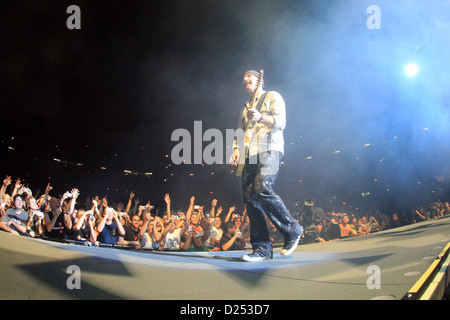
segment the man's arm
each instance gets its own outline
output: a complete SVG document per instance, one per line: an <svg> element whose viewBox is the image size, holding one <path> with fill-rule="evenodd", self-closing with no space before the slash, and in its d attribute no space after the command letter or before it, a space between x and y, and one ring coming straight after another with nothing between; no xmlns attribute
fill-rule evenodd
<svg viewBox="0 0 450 320"><path fill-rule="evenodd" d="M16 229L17 230L22 233L26 233L27 230L26 225L24 225L17 223L13 221L12 220L11 225L13 225Z"/></svg>
<svg viewBox="0 0 450 320"><path fill-rule="evenodd" d="M103 230L105 226L108 214L106 211L105 213L104 213L102 218L97 226L97 229L98 233L101 233Z"/></svg>
<svg viewBox="0 0 450 320"><path fill-rule="evenodd" d="M125 231L121 223L118 218L117 212L115 210L114 213L114 218L116 222L117 223L119 236L125 236Z"/></svg>
<svg viewBox="0 0 450 320"><path fill-rule="evenodd" d="M164 224L159 220L155 218L154 222L153 220L152 233L155 239L155 242L159 242L161 241L163 237L162 236L164 232ZM161 225L161 231L158 231L156 225L159 224Z"/></svg>
<svg viewBox="0 0 450 320"><path fill-rule="evenodd" d="M147 231L148 227L150 226L150 222L151 216L150 211L146 210L143 215L142 217L143 219L143 223L141 227L140 226L139 240L142 240L144 236Z"/></svg>
<svg viewBox="0 0 450 320"><path fill-rule="evenodd" d="M20 178L18 178L15 183L13 191L11 196L12 200L14 197L23 186L23 184L21 184L21 182Z"/></svg>
<svg viewBox="0 0 450 320"><path fill-rule="evenodd" d="M4 180L3 179L3 184L0 190L0 200L1 200L3 196L6 192L7 187L10 185L12 180L11 181L11 176L8 176L8 174Z"/></svg>
<svg viewBox="0 0 450 320"><path fill-rule="evenodd" d="M83 225L84 222L87 217L91 214L93 214L93 211L91 210L87 211L85 211L82 216L76 223L73 227L73 230L76 231L80 230Z"/></svg>
<svg viewBox="0 0 450 320"><path fill-rule="evenodd" d="M1 219L0 222L0 229L4 231L8 232L15 235L18 235L18 232L9 227L8 219L6 214L4 214Z"/></svg>
<svg viewBox="0 0 450 320"><path fill-rule="evenodd" d="M166 193L164 197L164 201L166 202L167 214L167 219L170 219L171 215L171 201L170 197L168 193Z"/></svg>
<svg viewBox="0 0 450 320"><path fill-rule="evenodd" d="M64 221L66 228L70 230L71 228L72 230L72 219L70 214L64 214Z"/></svg>
<svg viewBox="0 0 450 320"><path fill-rule="evenodd" d="M190 217L194 207L195 200L195 196L193 196L190 198L190 202L189 207L186 213L186 218L190 223Z"/></svg>
<svg viewBox="0 0 450 320"><path fill-rule="evenodd" d="M95 219L95 218L88 220L88 224L90 228L90 241L92 242L96 242L97 240L97 233L94 227Z"/></svg>
<svg viewBox="0 0 450 320"><path fill-rule="evenodd" d="M71 193L71 202L70 200L68 215L70 215L70 216L74 213L76 201L80 193L78 189L74 188L75 189L72 189L70 193Z"/></svg>
<svg viewBox="0 0 450 320"><path fill-rule="evenodd" d="M227 215L224 220L225 223L229 221L231 215L235 210L236 208L237 207L233 206L229 208L229 211Z"/></svg>
<svg viewBox="0 0 450 320"><path fill-rule="evenodd" d="M217 200L215 199L213 199L211 205L210 216L213 220L215 217L215 208L217 204Z"/></svg>
<svg viewBox="0 0 450 320"><path fill-rule="evenodd" d="M134 197L134 193L133 190L130 194L128 202L126 207L125 210L126 213L129 214L131 208L132 200Z"/></svg>
<svg viewBox="0 0 450 320"><path fill-rule="evenodd" d="M237 231L239 230L236 230L236 232L232 238L228 241L226 243L222 244L220 248L222 251L226 251L229 250L235 241L237 237L238 232Z"/></svg>
<svg viewBox="0 0 450 320"><path fill-rule="evenodd" d="M58 208L56 211L56 214L54 214L52 219L50 219L50 217L48 213L45 213L44 219L45 225L47 232L51 232L54 227L55 224L57 219L61 213L61 212Z"/></svg>
<svg viewBox="0 0 450 320"><path fill-rule="evenodd" d="M48 201L49 192L54 188L50 186L50 183L48 183L45 190L44 200L40 208L40 210L44 212L47 205Z"/></svg>
<svg viewBox="0 0 450 320"><path fill-rule="evenodd" d="M124 239L125 235L124 233L124 235L120 235L118 238L117 244L122 245L133 245L131 244L139 245L139 241L128 241Z"/></svg>

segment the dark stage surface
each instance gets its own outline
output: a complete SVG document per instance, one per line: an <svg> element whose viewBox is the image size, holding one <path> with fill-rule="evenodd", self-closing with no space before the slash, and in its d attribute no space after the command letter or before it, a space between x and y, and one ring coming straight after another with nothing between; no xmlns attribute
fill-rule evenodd
<svg viewBox="0 0 450 320"><path fill-rule="evenodd" d="M57 243L0 233L0 281L2 285L0 299L136 299L167 300L289 300L323 299L366 300L380 297L400 300L430 266L432 262L450 240L450 216L364 236L319 244L299 246L291 257L281 257L278 247L274 254L274 260L255 263L239 262L242 252L140 252L116 249L84 247L76 245ZM81 276L81 288L69 290L66 282L72 274L67 272L69 266L79 266ZM380 271L380 289L369 289L366 282L374 274L368 270L369 266L377 266Z"/></svg>

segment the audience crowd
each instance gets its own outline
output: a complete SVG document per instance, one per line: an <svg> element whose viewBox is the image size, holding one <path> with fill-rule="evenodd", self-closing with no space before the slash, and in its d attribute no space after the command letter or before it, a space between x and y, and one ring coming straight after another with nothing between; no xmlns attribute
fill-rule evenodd
<svg viewBox="0 0 450 320"><path fill-rule="evenodd" d="M17 235L63 241L72 241L85 245L128 247L139 249L144 248L155 250L208 251L251 249L250 240L250 222L246 212L238 213L234 205L225 211L215 198L207 207L195 204L195 196L191 197L186 212L172 210L170 194L165 194L164 199L167 208L162 216L152 213L153 206L149 202L142 206L132 191L127 203L109 204L106 198L93 197L86 203L79 203L80 191L75 188L58 197L52 194L52 186L48 184L43 195L38 197L18 179L12 184L12 176L6 176L0 191L1 206L0 213L0 230ZM407 213L387 215L377 211L364 214L329 211L325 213L321 208L315 207L313 202L306 202L299 212L291 212L305 230L301 244L330 241L343 238L359 236L426 220L450 214L450 203L446 202L435 202L426 207L416 208ZM271 222L267 220L272 240L275 244L284 242L283 238Z"/></svg>

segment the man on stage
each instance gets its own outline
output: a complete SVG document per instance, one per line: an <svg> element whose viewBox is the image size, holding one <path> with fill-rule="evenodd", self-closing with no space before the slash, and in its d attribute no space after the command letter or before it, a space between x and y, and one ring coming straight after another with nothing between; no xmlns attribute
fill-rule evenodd
<svg viewBox="0 0 450 320"><path fill-rule="evenodd" d="M286 123L286 112L284 100L278 92L272 91L263 91L263 81L258 71L250 70L244 73L243 84L245 89L251 97L240 114L238 129L246 130L247 121L252 121L246 135L250 137L246 150L240 149L240 144L235 139L234 149L230 161L235 165L246 162L242 172L243 198L250 220L251 242L253 249L253 253L244 255L241 260L248 261L259 261L273 258L273 250L269 235L264 213L266 213L268 217L285 238L285 242L280 254L284 256L290 255L295 249L303 232L302 228L295 219L291 216L281 198L274 192L273 188L279 169L284 150L284 140L283 133Z"/></svg>

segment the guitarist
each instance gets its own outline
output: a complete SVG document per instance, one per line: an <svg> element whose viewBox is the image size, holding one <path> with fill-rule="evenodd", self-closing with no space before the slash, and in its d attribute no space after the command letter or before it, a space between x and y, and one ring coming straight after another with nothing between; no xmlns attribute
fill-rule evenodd
<svg viewBox="0 0 450 320"><path fill-rule="evenodd" d="M250 221L251 242L253 249L253 253L244 255L241 260L248 261L259 261L273 258L273 250L269 235L264 213L266 213L268 217L285 238L285 242L280 254L284 256L290 255L295 249L303 232L302 228L295 219L291 216L281 198L274 192L273 187L278 174L280 164L284 151L284 142L283 133L286 123L286 112L284 100L278 92L272 91L264 91L264 84L261 71L250 70L244 73L243 84L245 89L251 97L240 114L238 128L244 130L248 128L244 134L249 138L244 151L240 149L236 140L230 162L237 166L245 161L242 173L243 198Z"/></svg>

